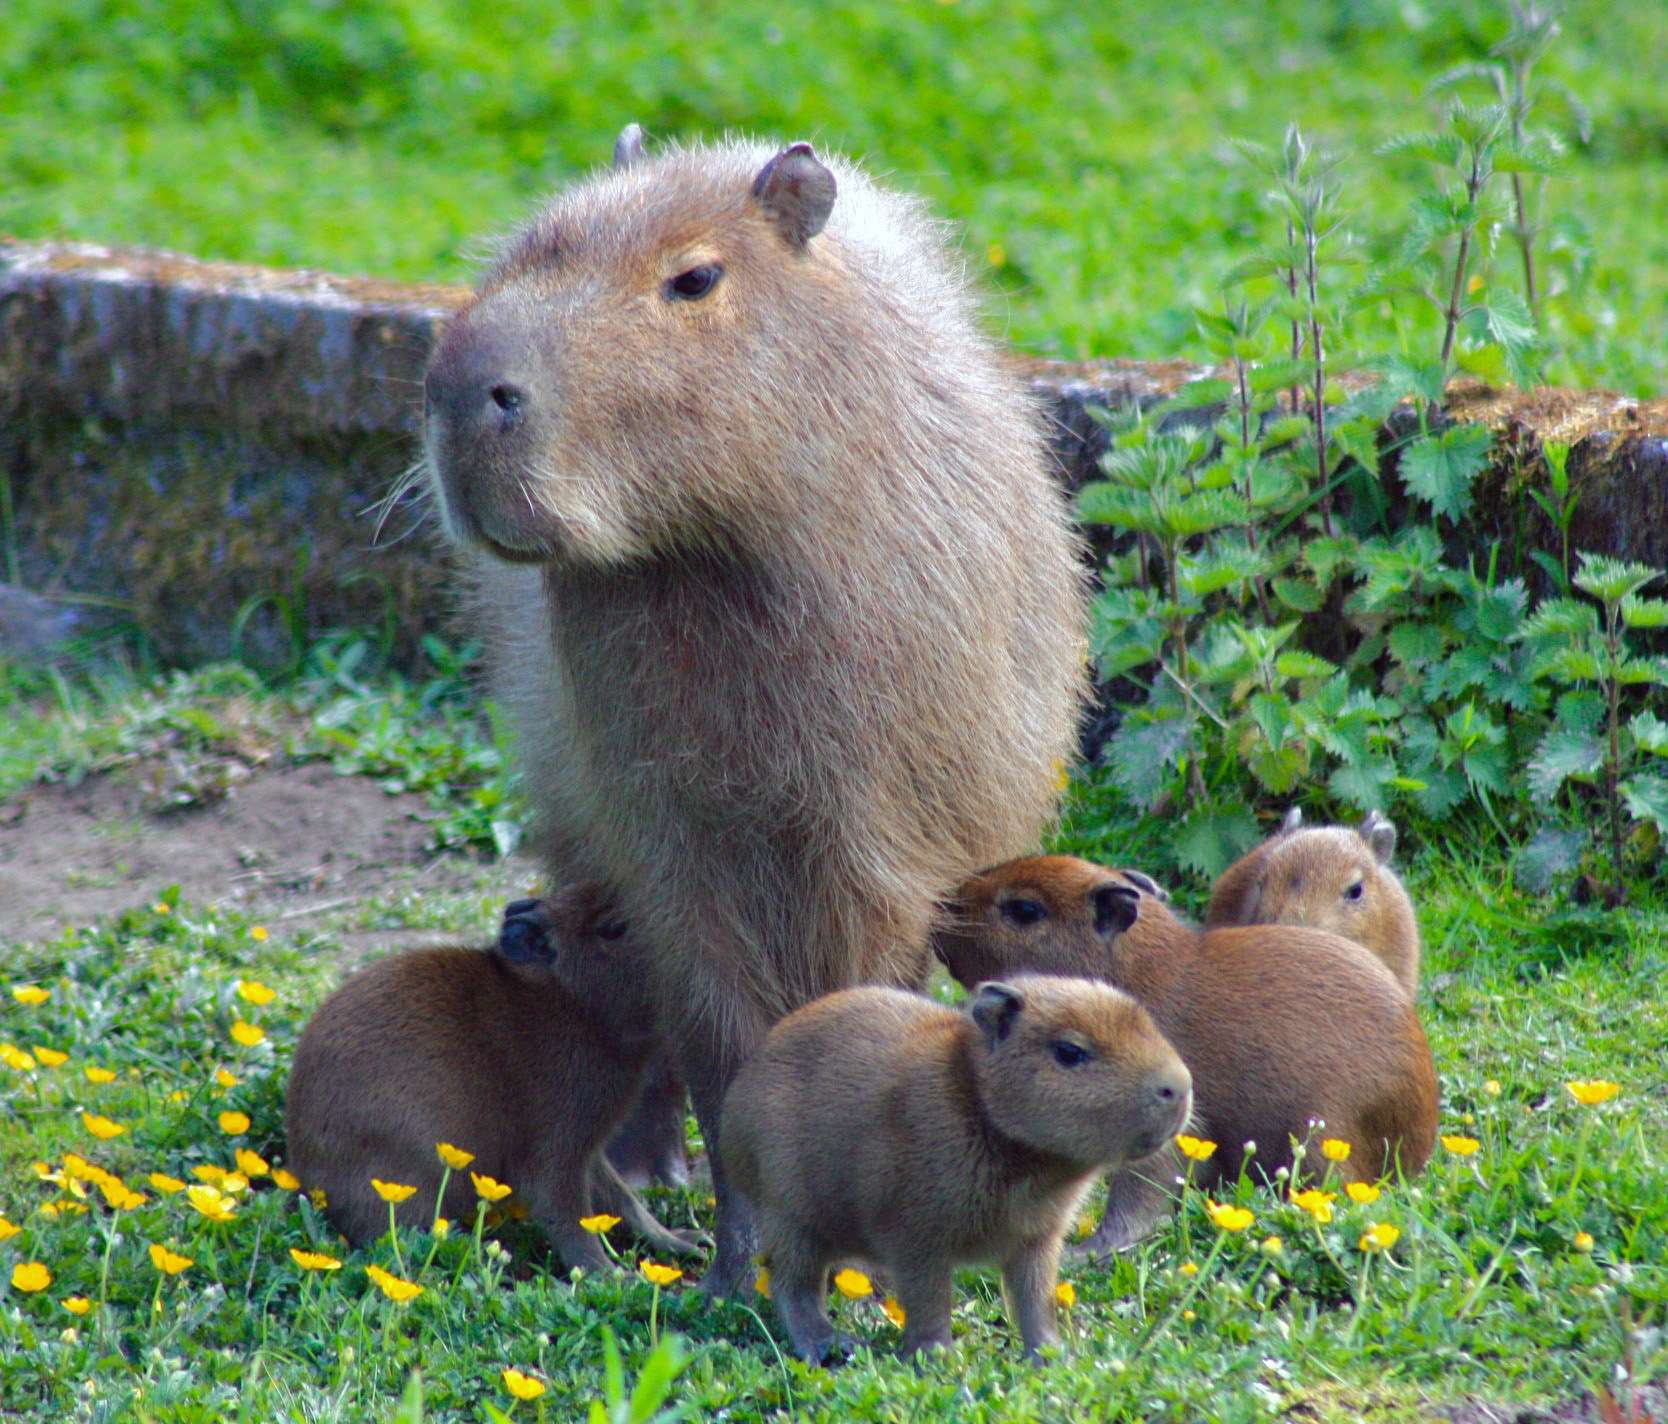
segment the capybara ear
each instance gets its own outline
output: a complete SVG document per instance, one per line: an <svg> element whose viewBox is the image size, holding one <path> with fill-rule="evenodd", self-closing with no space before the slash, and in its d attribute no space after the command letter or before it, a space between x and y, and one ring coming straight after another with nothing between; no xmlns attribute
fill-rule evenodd
<svg viewBox="0 0 1668 1424"><path fill-rule="evenodd" d="M1096 887L1090 894L1094 915L1094 929L1096 934L1103 938L1126 931L1137 919L1140 893L1134 886L1121 884L1107 884Z"/></svg>
<svg viewBox="0 0 1668 1424"><path fill-rule="evenodd" d="M1141 893L1167 904L1171 898L1167 889L1143 872L1125 868L1120 868L1118 873Z"/></svg>
<svg viewBox="0 0 1668 1424"><path fill-rule="evenodd" d="M628 168L644 157L643 131L640 125L634 122L626 125L621 131L614 144L612 166L616 169Z"/></svg>
<svg viewBox="0 0 1668 1424"><path fill-rule="evenodd" d="M810 143L798 142L782 150L770 159L755 178L751 191L753 196L773 219L785 240L794 248L801 249L825 226L837 195L837 186L833 174L816 159Z"/></svg>
<svg viewBox="0 0 1668 1424"><path fill-rule="evenodd" d="M1280 827L1279 834L1289 834L1302 826L1302 812L1300 806L1294 805L1287 812Z"/></svg>
<svg viewBox="0 0 1668 1424"><path fill-rule="evenodd" d="M1361 825L1358 833L1368 844L1381 864L1388 864L1393 856L1397 839L1397 833L1394 823L1375 810L1368 812Z"/></svg>
<svg viewBox="0 0 1668 1424"><path fill-rule="evenodd" d="M543 902L535 898L514 900L506 905L495 951L505 960L512 963L549 963L553 958L553 948L547 935L546 908Z"/></svg>
<svg viewBox="0 0 1668 1424"><path fill-rule="evenodd" d="M983 1031L988 1044L993 1045L1006 1038L1023 1006L1023 995L1011 985L998 981L988 981L978 985L971 1008L971 1016Z"/></svg>

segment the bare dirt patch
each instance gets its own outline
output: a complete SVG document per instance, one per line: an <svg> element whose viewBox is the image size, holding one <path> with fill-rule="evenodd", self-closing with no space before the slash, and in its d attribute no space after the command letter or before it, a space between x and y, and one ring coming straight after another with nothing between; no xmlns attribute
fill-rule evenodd
<svg viewBox="0 0 1668 1424"><path fill-rule="evenodd" d="M146 810L144 793L129 775L98 775L72 787L46 783L0 802L0 940L34 941L151 900L175 882L189 901L234 905L252 914L288 920L332 910L387 893L391 882L416 877L440 890L477 884L484 867L466 855L436 855L429 850L422 797L388 794L369 779L338 775L325 763L265 766L216 804L161 812Z"/></svg>

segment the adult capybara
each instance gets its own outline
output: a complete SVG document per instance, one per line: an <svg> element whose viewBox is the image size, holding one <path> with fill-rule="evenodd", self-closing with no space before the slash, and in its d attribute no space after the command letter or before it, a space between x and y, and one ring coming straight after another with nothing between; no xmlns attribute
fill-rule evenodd
<svg viewBox="0 0 1668 1424"><path fill-rule="evenodd" d="M1084 584L1062 494L1051 479L1037 411L975 324L973 299L945 231L914 198L882 189L851 162L742 140L644 153L635 128L621 136L614 168L564 191L509 244L439 341L426 378L426 449L445 525L470 562L498 696L515 725L536 824L530 839L553 883L606 882L655 956L657 990L709 1148L720 1144L723 1090L775 1020L823 993L862 982L921 983L933 904L976 866L1032 846L1054 807L1057 761L1070 753L1083 690ZM720 1250L706 1286L733 1291L746 1272L753 1231L731 1200L720 1164L715 1172Z"/></svg>
<svg viewBox="0 0 1668 1424"><path fill-rule="evenodd" d="M357 1245L388 1229L388 1206L372 1187L372 1178L419 1188L395 1209L401 1225L426 1226L434 1216L443 1171L436 1144L449 1143L475 1156L448 1184L443 1213L468 1221L477 1207L470 1171L509 1184L568 1265L604 1270L611 1262L579 1219L599 1210L613 1213L655 1249L692 1255L698 1247L659 1224L608 1164L601 1149L633 1103L656 1039L642 955L605 897L592 887L577 887L547 902L547 931L539 946L512 946L510 955L466 948L421 950L390 956L355 972L311 1017L296 1047L287 1093L288 1165L306 1188L324 1188L329 1220Z"/></svg>
<svg viewBox="0 0 1668 1424"><path fill-rule="evenodd" d="M1251 1166L1268 1178L1294 1163L1293 1141L1308 1145L1307 1170L1329 1166L1313 1148L1325 1137L1350 1142L1350 1155L1334 1169L1346 1180L1374 1180L1397 1167L1410 1175L1422 1169L1435 1144L1439 1092L1429 1047L1409 998L1383 964L1358 943L1302 927L1262 926L1199 931L1119 872L1063 855L1009 861L968 880L952 904L934 950L963 985L1023 971L1094 976L1115 984L1143 1004L1192 1072L1199 1133L1219 1143L1215 1156L1194 1170L1200 1185L1237 1177L1252 1142ZM1087 1249L1112 1250L1140 1236L1165 1208L1166 1173L1125 1171L1109 1182L1107 1213Z"/></svg>
<svg viewBox="0 0 1668 1424"><path fill-rule="evenodd" d="M1061 1240L1099 1171L1153 1154L1188 1120L1190 1079L1175 1051L1130 996L1093 980L1027 975L978 986L967 1014L892 988L868 987L828 995L782 1020L736 1077L725 1103L724 1164L734 1185L757 1209L774 1302L800 1357L817 1364L841 1346L825 1309L827 1272L842 1259L873 1261L885 1270L906 1313L903 1353L950 1343L951 1277L955 1266L993 1260L1001 1266L1010 1308L1030 1354L1055 1341L1055 1292Z"/></svg>
<svg viewBox="0 0 1668 1424"><path fill-rule="evenodd" d="M1300 807L1289 810L1279 832L1237 860L1216 882L1205 915L1206 928L1256 924L1290 924L1326 930L1362 944L1386 964L1411 997L1417 991L1421 954L1420 935L1411 899L1390 864L1398 836L1393 822L1373 811L1358 826L1303 827Z"/></svg>

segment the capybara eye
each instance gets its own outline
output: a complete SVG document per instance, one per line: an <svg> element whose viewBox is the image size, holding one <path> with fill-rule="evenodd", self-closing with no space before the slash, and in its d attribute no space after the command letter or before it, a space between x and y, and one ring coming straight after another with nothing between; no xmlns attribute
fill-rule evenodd
<svg viewBox="0 0 1668 1424"><path fill-rule="evenodd" d="M1035 900L1019 898L1003 901L1000 908L1002 915L1012 923L1022 926L1030 926L1047 917L1046 907Z"/></svg>
<svg viewBox="0 0 1668 1424"><path fill-rule="evenodd" d="M697 300L708 294L717 283L723 272L722 267L714 264L695 267L677 275L668 282L668 294L672 299Z"/></svg>
<svg viewBox="0 0 1668 1424"><path fill-rule="evenodd" d="M1344 898L1350 902L1359 901L1364 895L1364 881L1359 880L1349 885L1344 892Z"/></svg>
<svg viewBox="0 0 1668 1424"><path fill-rule="evenodd" d="M599 923L593 931L597 938L610 941L622 938L627 930L627 923L622 919L610 919Z"/></svg>
<svg viewBox="0 0 1668 1424"><path fill-rule="evenodd" d="M1091 1052L1081 1045L1067 1040L1055 1040L1050 1046L1053 1057L1062 1067L1073 1068L1081 1065L1091 1058Z"/></svg>

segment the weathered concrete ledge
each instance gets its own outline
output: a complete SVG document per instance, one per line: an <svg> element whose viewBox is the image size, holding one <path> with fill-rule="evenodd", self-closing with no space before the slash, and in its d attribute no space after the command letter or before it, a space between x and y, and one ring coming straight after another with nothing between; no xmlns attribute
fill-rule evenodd
<svg viewBox="0 0 1668 1424"><path fill-rule="evenodd" d="M0 240L0 473L9 483L9 522L0 529L0 575L52 603L116 608L168 659L191 660L226 652L237 611L254 599L268 600L250 623L256 647L280 654L289 628L316 634L334 626L388 626L398 656L449 612L444 555L409 500L389 511L379 537L375 508L415 457L422 369L437 329L468 295L462 289L213 263L153 251ZM1668 564L1668 399L1642 403L1604 393L1468 391L1457 394L1454 413L1487 420L1506 435L1508 454L1480 492L1478 534L1507 541L1514 564L1524 548L1556 548L1556 535L1529 500L1514 496L1540 439L1573 443L1571 473L1580 492L1572 544ZM1087 414L1091 406L1162 399L1205 372L1186 361L1057 363L1014 358L1049 412L1064 482L1073 487L1094 476L1105 435Z"/></svg>

